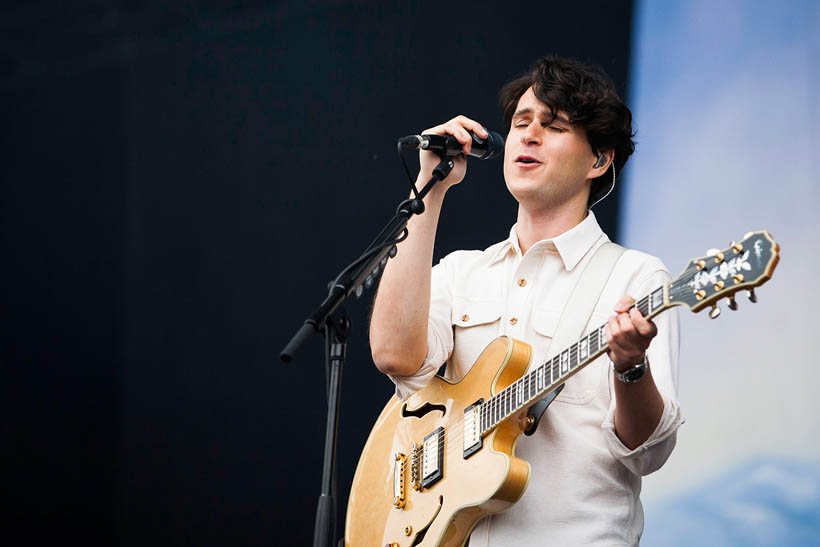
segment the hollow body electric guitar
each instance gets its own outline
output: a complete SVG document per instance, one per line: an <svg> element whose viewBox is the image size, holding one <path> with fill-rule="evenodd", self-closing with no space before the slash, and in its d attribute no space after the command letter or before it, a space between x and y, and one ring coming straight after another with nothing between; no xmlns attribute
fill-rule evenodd
<svg viewBox="0 0 820 547"><path fill-rule="evenodd" d="M481 517L507 509L521 497L529 481L530 465L514 455L515 443L528 426L527 409L538 400L560 388L575 373L607 351L605 325L601 325L542 365L530 368L532 350L528 344L503 336L490 343L464 378L455 383L438 376L403 403L393 396L374 425L358 464L348 504L345 543L352 547L462 546ZM651 318L678 304L697 312L711 305L710 317L718 317L717 301L728 296L730 309L736 309L735 293L746 290L753 302L757 300L753 289L769 279L779 259L779 247L766 231L750 233L724 251L713 250L702 257L691 260L680 275L635 303L644 317Z"/></svg>

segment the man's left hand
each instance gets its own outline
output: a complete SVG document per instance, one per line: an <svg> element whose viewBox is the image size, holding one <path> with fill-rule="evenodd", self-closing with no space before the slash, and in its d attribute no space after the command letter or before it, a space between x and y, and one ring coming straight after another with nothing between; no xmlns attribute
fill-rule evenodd
<svg viewBox="0 0 820 547"><path fill-rule="evenodd" d="M622 372L642 362L651 340L657 333L657 328L654 323L644 318L634 305L635 301L632 297L624 296L619 300L614 309L617 315L612 316L607 323L607 342L609 346L608 352L616 370Z"/></svg>

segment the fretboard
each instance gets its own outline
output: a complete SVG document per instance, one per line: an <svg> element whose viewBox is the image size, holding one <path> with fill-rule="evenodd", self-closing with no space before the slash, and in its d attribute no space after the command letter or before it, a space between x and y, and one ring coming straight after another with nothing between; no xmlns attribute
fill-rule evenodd
<svg viewBox="0 0 820 547"><path fill-rule="evenodd" d="M483 435L507 418L530 405L565 382L570 377L608 350L606 339L606 324L596 328L569 347L559 352L544 364L526 374L483 403L481 413L481 429ZM664 292L665 286L661 286L634 304L644 317L651 318L665 309Z"/></svg>

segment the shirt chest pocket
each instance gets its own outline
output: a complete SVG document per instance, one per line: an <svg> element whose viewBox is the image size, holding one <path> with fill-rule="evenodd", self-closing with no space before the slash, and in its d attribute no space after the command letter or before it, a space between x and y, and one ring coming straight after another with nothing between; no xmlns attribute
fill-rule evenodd
<svg viewBox="0 0 820 547"><path fill-rule="evenodd" d="M450 361L460 372L459 376L465 374L488 344L494 340L499 335L500 321L503 311L503 302L494 300L488 301L479 301L464 299L454 299L451 318L454 332L454 350Z"/></svg>
<svg viewBox="0 0 820 547"><path fill-rule="evenodd" d="M587 404L594 398L596 393L602 386L606 387L608 357L602 356L576 373L565 383L565 387L556 398L555 401L569 404ZM545 360L547 355L552 356L570 347L576 340L565 341L564 347L552 347L552 342L562 313L550 310L541 310L535 309L533 313L532 320L533 328L542 339L537 342L541 345L541 351L536 351L537 355L543 355ZM594 327L604 323L606 319L598 319L594 314L589 324Z"/></svg>

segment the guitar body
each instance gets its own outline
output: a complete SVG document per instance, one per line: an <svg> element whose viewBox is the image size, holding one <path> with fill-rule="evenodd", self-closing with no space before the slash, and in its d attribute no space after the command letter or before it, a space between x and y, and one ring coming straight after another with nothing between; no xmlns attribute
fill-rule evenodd
<svg viewBox="0 0 820 547"><path fill-rule="evenodd" d="M393 396L381 413L368 439L357 467L348 504L345 540L347 546L389 546L394 547L463 545L479 520L489 514L501 512L517 501L523 493L529 481L530 465L514 456L515 445L526 424L526 408L514 413L484 438L481 448L465 458L461 431L465 409L480 399L487 399L522 376L529 366L532 350L528 344L500 336L488 346L465 377L454 383L438 376L403 403ZM444 428L440 480L417 491L411 485L409 468L395 464L397 454L410 455L415 443L420 443L440 426ZM403 484L403 507L393 506L399 478Z"/></svg>

